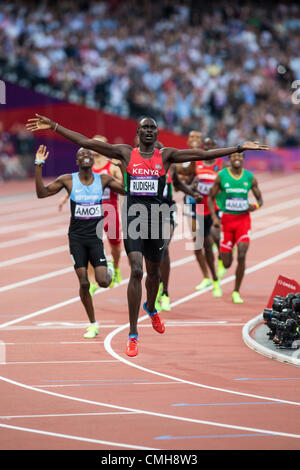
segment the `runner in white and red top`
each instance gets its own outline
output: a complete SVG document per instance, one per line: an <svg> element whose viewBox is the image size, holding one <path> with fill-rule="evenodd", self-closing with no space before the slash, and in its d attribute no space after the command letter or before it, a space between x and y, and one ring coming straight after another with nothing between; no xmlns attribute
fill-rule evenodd
<svg viewBox="0 0 300 470"><path fill-rule="evenodd" d="M214 255L213 250L214 241L219 246L219 234L213 226L212 218L207 204L207 200L212 186L219 171L226 165L223 159L219 158L213 161L199 161L195 162L195 181L197 184L197 189L203 197L201 205L196 205L196 212L198 223L203 230L204 240L204 250L207 264L211 273L213 285L213 296L217 298L222 296L222 291L218 280L226 273L225 272L221 259L218 260L218 273L216 272ZM216 148L216 144L213 138L207 137L204 140L204 149L207 150ZM218 208L215 206L216 213L218 214ZM214 229L215 233L211 233Z"/></svg>
<svg viewBox="0 0 300 470"><path fill-rule="evenodd" d="M104 216L106 220L104 227L110 247L115 270L114 278L110 287L112 287L116 284L120 284L122 278L119 266L119 263L121 255L122 244L120 224L119 201L119 195L108 188L106 188L102 196L104 211ZM91 170L95 173L102 174L107 174L114 177L118 182L123 182L122 174L118 164L113 161L109 160L104 156L93 151L94 160L94 164ZM106 138L102 136L96 136L93 138L103 142L107 142ZM99 286L94 286L92 282L91 291L91 295L94 289Z"/></svg>

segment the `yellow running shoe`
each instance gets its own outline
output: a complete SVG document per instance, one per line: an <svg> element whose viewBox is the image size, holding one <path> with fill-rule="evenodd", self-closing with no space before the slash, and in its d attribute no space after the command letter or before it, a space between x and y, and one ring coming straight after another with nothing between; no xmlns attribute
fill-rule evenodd
<svg viewBox="0 0 300 470"><path fill-rule="evenodd" d="M222 279L226 273L226 270L221 259L218 259L218 265L217 274L219 279Z"/></svg>
<svg viewBox="0 0 300 470"><path fill-rule="evenodd" d="M163 311L170 311L171 309L170 301L170 297L165 294L164 293L161 297L160 302L162 312Z"/></svg>
<svg viewBox="0 0 300 470"><path fill-rule="evenodd" d="M162 310L161 305L161 297L163 289L163 284L164 283L160 282L156 298L155 303L155 308L157 311L161 311Z"/></svg>
<svg viewBox="0 0 300 470"><path fill-rule="evenodd" d="M91 324L87 329L85 334L83 335L84 337L89 339L93 338L97 336L99 332L99 328L98 325L94 324Z"/></svg>
<svg viewBox="0 0 300 470"><path fill-rule="evenodd" d="M120 284L122 281L122 277L121 272L119 268L115 268L115 282L116 284Z"/></svg>
<svg viewBox="0 0 300 470"><path fill-rule="evenodd" d="M219 281L213 281L213 291L212 293L213 297L217 298L221 298L222 296L222 289L221 289Z"/></svg>
<svg viewBox="0 0 300 470"><path fill-rule="evenodd" d="M202 290L212 285L212 280L208 278L204 278L202 282L194 288L197 290Z"/></svg>
<svg viewBox="0 0 300 470"><path fill-rule="evenodd" d="M92 297L93 297L94 293L98 290L99 287L98 284L96 284L90 283L90 285L89 292Z"/></svg>
<svg viewBox="0 0 300 470"><path fill-rule="evenodd" d="M233 303L240 304L244 302L244 301L240 296L239 292L237 291L233 291L232 295L232 299Z"/></svg>

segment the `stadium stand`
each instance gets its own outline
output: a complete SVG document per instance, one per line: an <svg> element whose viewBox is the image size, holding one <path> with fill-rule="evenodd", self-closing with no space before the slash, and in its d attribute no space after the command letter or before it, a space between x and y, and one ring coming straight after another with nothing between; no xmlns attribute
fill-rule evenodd
<svg viewBox="0 0 300 470"><path fill-rule="evenodd" d="M245 139L259 139L272 146L297 147L300 141L300 108L292 102L292 83L300 78L300 37L298 33L300 25L300 6L296 3L229 2L225 0L207 2L207 6L192 0L132 1L88 1L74 2L70 0L40 2L17 0L2 3L0 15L0 74L4 79L67 101L82 104L126 117L136 118L143 114L150 114L156 118L160 127L185 134L192 128L200 129L205 134L214 135L220 145L229 145Z"/></svg>

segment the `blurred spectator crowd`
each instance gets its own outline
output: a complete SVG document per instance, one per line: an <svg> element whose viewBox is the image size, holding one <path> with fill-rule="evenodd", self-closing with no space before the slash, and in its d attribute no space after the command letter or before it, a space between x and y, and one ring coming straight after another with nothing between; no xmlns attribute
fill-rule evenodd
<svg viewBox="0 0 300 470"><path fill-rule="evenodd" d="M3 124L0 120L0 182L12 179L24 179L32 175L32 165L35 148L35 140L33 134L27 131L24 125L20 123L15 123L9 131L5 131Z"/></svg>
<svg viewBox="0 0 300 470"><path fill-rule="evenodd" d="M213 135L219 145L230 145L248 139L259 140L273 146L297 146L300 142L300 106L292 102L293 82L300 79L300 6L297 2L279 3L273 2L213 0L205 3L194 0L144 0L77 1L70 0L52 1L6 0L1 2L0 17L0 71L1 77L69 101L78 102L127 117L137 118L143 115L150 115L156 118L160 127L185 134L192 129L200 130L205 135Z"/></svg>

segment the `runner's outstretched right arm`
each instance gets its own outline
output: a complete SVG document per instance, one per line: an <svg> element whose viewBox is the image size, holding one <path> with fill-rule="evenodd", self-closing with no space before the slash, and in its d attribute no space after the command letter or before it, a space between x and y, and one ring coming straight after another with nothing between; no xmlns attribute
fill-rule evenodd
<svg viewBox="0 0 300 470"><path fill-rule="evenodd" d="M48 130L50 129L66 138L81 147L92 150L105 156L109 158L114 158L119 160L123 160L122 148L126 147L130 148L130 146L120 145L112 145L102 141L94 139L91 139L81 134L65 128L57 123L44 116L36 114L36 118L29 119L26 125L27 130L34 132L40 130Z"/></svg>

